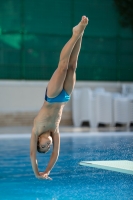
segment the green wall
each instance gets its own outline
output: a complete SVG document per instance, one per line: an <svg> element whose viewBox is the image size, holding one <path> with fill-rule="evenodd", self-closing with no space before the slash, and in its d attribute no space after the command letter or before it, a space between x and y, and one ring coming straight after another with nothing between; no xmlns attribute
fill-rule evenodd
<svg viewBox="0 0 133 200"><path fill-rule="evenodd" d="M63 46L71 36L72 27L78 23L82 15L87 15L90 20L89 24L85 32L81 51L78 64L77 75L77 80L93 80L116 81L133 81L133 33L131 29L127 28L122 28L119 24L119 15L116 10L115 5L113 0L92 0L94 1L88 0L83 1L81 0L27 0L1 0L0 7L0 79L14 79L37 80L48 80L52 75L58 64L60 52Z"/></svg>

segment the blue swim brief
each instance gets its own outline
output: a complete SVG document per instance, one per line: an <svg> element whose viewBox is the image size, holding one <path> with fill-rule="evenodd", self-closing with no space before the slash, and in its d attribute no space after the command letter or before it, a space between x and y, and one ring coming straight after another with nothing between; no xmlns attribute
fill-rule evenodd
<svg viewBox="0 0 133 200"><path fill-rule="evenodd" d="M68 102L70 99L70 95L68 95L66 91L63 89L58 96L57 96L53 98L49 98L47 95L47 90L46 88L45 99L46 101L50 103L59 103Z"/></svg>

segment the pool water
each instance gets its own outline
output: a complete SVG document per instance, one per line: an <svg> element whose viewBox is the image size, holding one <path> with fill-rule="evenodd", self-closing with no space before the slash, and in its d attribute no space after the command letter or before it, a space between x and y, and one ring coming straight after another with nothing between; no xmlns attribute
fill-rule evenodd
<svg viewBox="0 0 133 200"><path fill-rule="evenodd" d="M82 133L78 134L72 133L61 135L61 146L59 159L51 172L50 177L54 180L39 180L35 178L31 166L29 154L29 149L30 135L26 135L23 137L19 136L15 137L11 135L4 136L0 136L0 200L72 200L133 200L133 175L126 174L99 169L80 166L78 163L83 160L133 160L133 133L88 133L84 134ZM51 152L44 155L38 153L39 170L44 171Z"/></svg>

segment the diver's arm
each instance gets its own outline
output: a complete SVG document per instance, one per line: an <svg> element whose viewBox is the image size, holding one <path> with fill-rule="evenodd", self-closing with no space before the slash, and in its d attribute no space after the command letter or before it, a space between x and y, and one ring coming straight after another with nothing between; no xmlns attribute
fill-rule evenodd
<svg viewBox="0 0 133 200"><path fill-rule="evenodd" d="M50 160L45 171L44 170L44 174L49 174L55 164L57 160L59 155L60 145L60 134L58 133L54 133L53 136L53 150L52 154L50 158Z"/></svg>
<svg viewBox="0 0 133 200"><path fill-rule="evenodd" d="M32 168L36 177L41 176L39 174L37 161L36 157L37 145L37 137L34 131L34 129L32 129L32 131L30 143L30 155Z"/></svg>

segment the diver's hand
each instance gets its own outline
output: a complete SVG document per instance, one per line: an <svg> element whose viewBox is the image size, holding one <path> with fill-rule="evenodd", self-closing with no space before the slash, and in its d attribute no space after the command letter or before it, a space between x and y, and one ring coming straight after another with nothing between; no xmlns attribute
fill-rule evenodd
<svg viewBox="0 0 133 200"><path fill-rule="evenodd" d="M39 172L39 175L36 177L39 179L44 179L51 180L53 179L48 176L49 174L50 173L43 172Z"/></svg>

